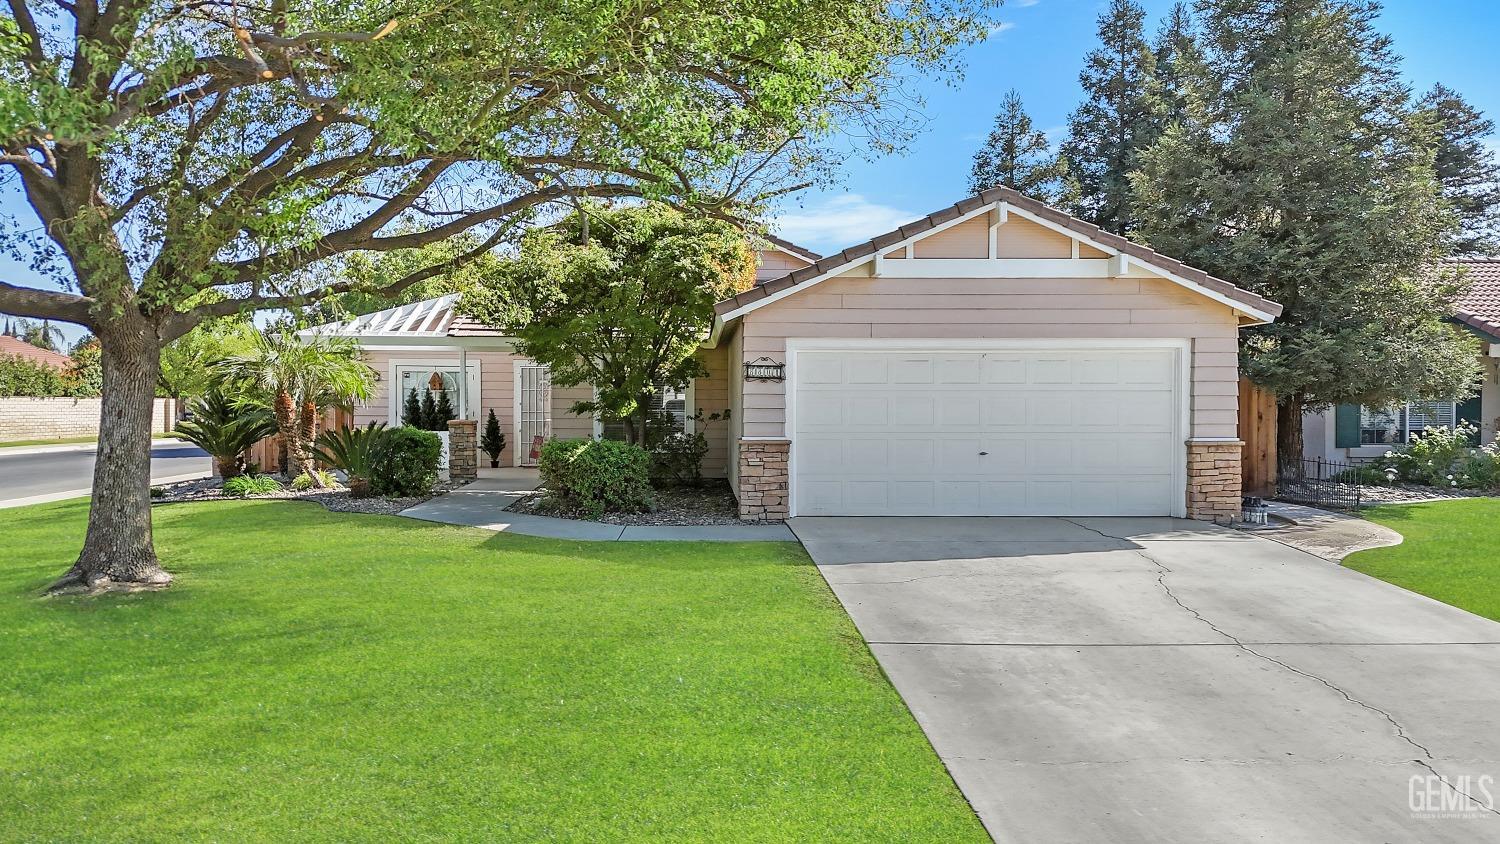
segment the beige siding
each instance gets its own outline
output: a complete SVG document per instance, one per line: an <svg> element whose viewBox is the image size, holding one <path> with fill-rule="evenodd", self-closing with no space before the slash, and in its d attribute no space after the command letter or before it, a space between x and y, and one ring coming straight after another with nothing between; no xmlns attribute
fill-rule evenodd
<svg viewBox="0 0 1500 844"><path fill-rule="evenodd" d="M782 250L776 249L758 250L758 260L756 276L758 282L781 277L792 271L808 265L808 262Z"/></svg>
<svg viewBox="0 0 1500 844"><path fill-rule="evenodd" d="M988 256L988 215L982 215L952 226L942 231L925 237L914 244L915 258L984 258Z"/></svg>
<svg viewBox="0 0 1500 844"><path fill-rule="evenodd" d="M1072 239L1060 233L1018 216L1010 216L1005 224L997 229L996 258L1070 258L1072 253Z"/></svg>
<svg viewBox="0 0 1500 844"><path fill-rule="evenodd" d="M507 438L507 446L501 457L501 465L512 465L516 443L515 422L514 363L519 357L507 351L471 351L467 356L471 364L479 363L481 386L478 406L473 414L483 426L489 411L493 409ZM391 361L412 362L442 361L457 366L459 359L458 352L382 351L366 352L366 359L381 378L371 399L355 408L354 424L362 426L370 422L399 422L399 401L394 420L390 414ZM553 389L553 436L559 438L591 437L593 433L592 417L577 417L567 411L572 403L592 397L591 387Z"/></svg>
<svg viewBox="0 0 1500 844"><path fill-rule="evenodd" d="M1164 280L1143 278L1091 279L903 279L886 277L866 279L840 277L823 282L805 293L791 296L746 315L741 328L745 358L767 355L784 361L787 338L990 338L1187 338L1193 343L1192 437L1234 437L1237 429L1237 320L1231 309ZM785 384L745 383L742 403L745 437L785 436ZM822 297L810 305L813 293Z"/></svg>
<svg viewBox="0 0 1500 844"><path fill-rule="evenodd" d="M1108 253L1093 247L1085 243L1080 242L1079 247L1079 258L1087 258L1096 259L1109 257Z"/></svg>
<svg viewBox="0 0 1500 844"><path fill-rule="evenodd" d="M700 412L705 417L723 413L730 408L729 359L729 349L722 345L717 348L700 352L700 358L709 372L709 377L695 380L693 392L693 407L688 409L689 413ZM701 421L697 423L704 434L709 448L702 467L704 478L726 478L727 468L729 422L721 419L716 421Z"/></svg>

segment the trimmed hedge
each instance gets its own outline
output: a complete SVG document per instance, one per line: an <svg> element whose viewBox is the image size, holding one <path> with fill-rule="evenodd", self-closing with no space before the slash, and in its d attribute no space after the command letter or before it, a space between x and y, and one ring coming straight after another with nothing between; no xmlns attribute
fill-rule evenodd
<svg viewBox="0 0 1500 844"><path fill-rule="evenodd" d="M642 512L651 509L650 455L644 448L608 440L574 439L549 441L540 450L538 465L541 481L548 494L581 505L596 516L605 512Z"/></svg>
<svg viewBox="0 0 1500 844"><path fill-rule="evenodd" d="M409 426L386 429L370 482L372 491L379 495L390 497L420 496L428 494L436 480L442 449L441 440L436 434Z"/></svg>

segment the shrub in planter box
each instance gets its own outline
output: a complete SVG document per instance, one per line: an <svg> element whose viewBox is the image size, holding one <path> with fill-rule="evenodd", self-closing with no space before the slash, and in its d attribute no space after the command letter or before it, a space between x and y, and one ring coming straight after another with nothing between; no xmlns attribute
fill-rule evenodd
<svg viewBox="0 0 1500 844"><path fill-rule="evenodd" d="M615 441L579 439L575 440L554 440L544 444L539 455L538 466L541 481L548 494L583 506L596 516L605 512L642 512L651 508L650 454L642 448Z"/></svg>
<svg viewBox="0 0 1500 844"><path fill-rule="evenodd" d="M489 412L484 431L479 442L480 448L489 458L491 468L498 468L500 456L504 449L506 443L506 439L500 428L500 424L492 408Z"/></svg>

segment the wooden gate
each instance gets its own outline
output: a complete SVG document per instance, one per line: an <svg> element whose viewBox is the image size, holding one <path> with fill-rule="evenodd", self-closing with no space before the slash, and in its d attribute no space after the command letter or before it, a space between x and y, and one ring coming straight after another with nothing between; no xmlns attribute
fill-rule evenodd
<svg viewBox="0 0 1500 844"><path fill-rule="evenodd" d="M1269 497L1275 494L1277 463L1277 410L1275 396L1242 376L1239 381L1239 437L1244 443L1242 454L1242 493L1247 496Z"/></svg>

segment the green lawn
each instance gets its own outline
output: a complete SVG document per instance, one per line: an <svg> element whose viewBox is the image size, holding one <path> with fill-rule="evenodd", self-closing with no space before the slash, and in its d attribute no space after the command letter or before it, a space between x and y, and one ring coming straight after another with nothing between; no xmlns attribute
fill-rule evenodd
<svg viewBox="0 0 1500 844"><path fill-rule="evenodd" d="M80 543L85 504L76 501L0 511L0 837L6 840L435 841L983 841L985 833L800 547L790 544L575 543L507 536L386 517L329 514L314 504L284 502L207 503L157 508L157 546L179 581L167 593L39 600L36 592L66 568Z"/></svg>
<svg viewBox="0 0 1500 844"><path fill-rule="evenodd" d="M1412 505L1385 505L1366 512L1366 518L1394 529L1405 538L1400 546L1358 552L1345 560L1346 566L1493 620L1500 620L1500 499L1485 498L1444 501Z"/></svg>

